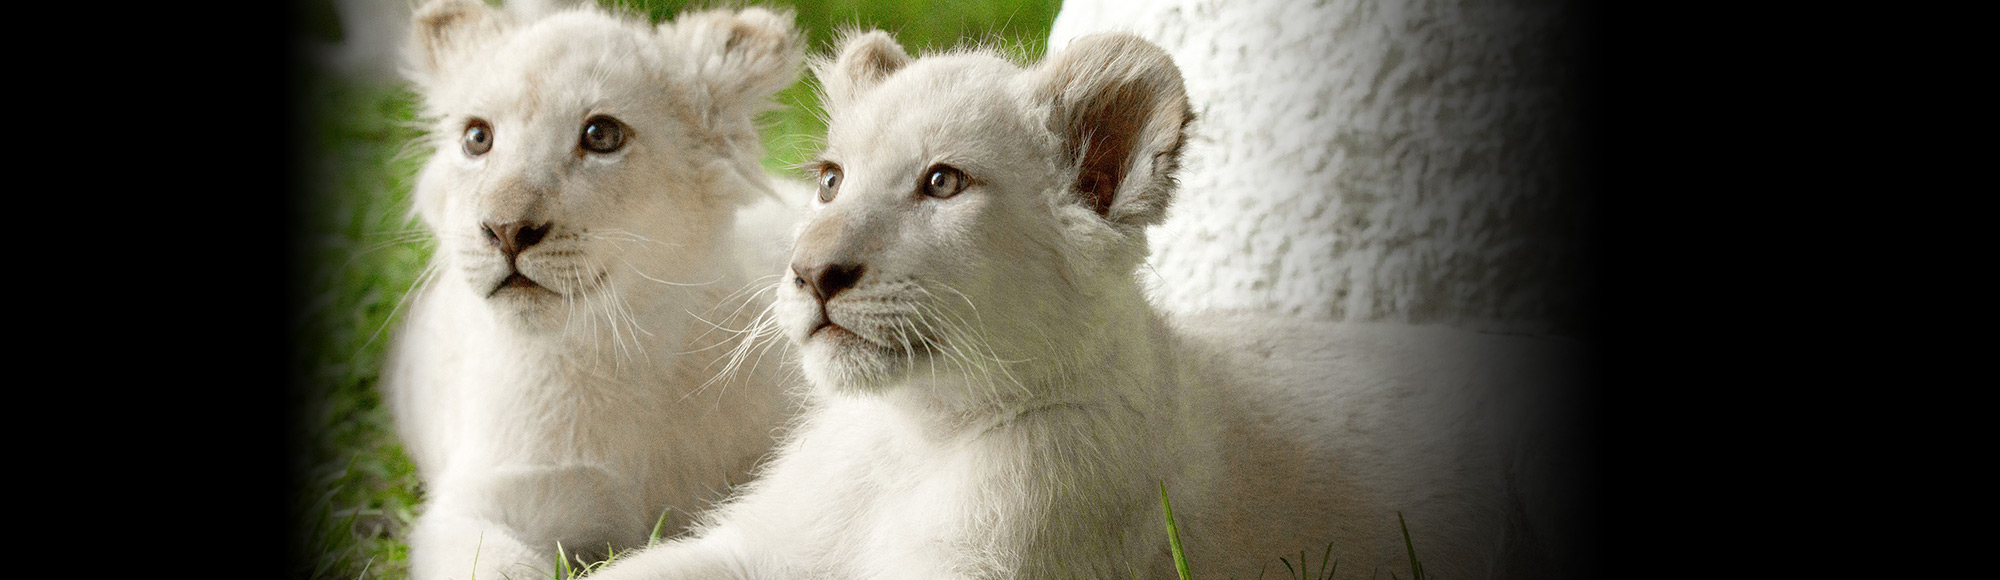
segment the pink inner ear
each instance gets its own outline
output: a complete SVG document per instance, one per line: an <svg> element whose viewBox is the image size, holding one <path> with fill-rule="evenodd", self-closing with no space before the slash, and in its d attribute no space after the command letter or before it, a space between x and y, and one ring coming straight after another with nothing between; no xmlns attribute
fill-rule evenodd
<svg viewBox="0 0 2000 580"><path fill-rule="evenodd" d="M1108 216L1112 200L1114 199L1119 180L1113 176L1097 170L1084 170L1077 183L1078 188L1084 195L1087 202L1091 204L1094 211L1101 216Z"/></svg>
<svg viewBox="0 0 2000 580"><path fill-rule="evenodd" d="M1075 185L1100 216L1108 216L1119 188L1130 169L1130 159L1146 116L1153 109L1153 95L1130 84L1124 84L1110 89L1079 106L1080 113L1072 124L1072 143L1083 147L1084 159Z"/></svg>

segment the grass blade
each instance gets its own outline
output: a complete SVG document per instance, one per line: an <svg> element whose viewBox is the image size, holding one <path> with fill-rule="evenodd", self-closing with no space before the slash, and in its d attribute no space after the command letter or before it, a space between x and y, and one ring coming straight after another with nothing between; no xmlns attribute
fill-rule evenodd
<svg viewBox="0 0 2000 580"><path fill-rule="evenodd" d="M1409 534L1404 517L1399 510L1398 515L1399 521L1405 541L1412 572L1412 580L1427 580L1427 577L1423 571L1421 564L1415 552L1413 543Z"/></svg>
<svg viewBox="0 0 2000 580"><path fill-rule="evenodd" d="M1160 482L1160 495L1165 516L1167 530L1175 566L1180 580L1191 580L1188 564L1171 507L1163 482Z"/></svg>
<svg viewBox="0 0 2000 580"><path fill-rule="evenodd" d="M1321 568L1325 573L1320 577L1320 580L1329 580L1337 569L1338 565L1338 560L1333 560L1330 558L1333 545L1333 541L1330 541L1323 557ZM1328 566L1329 562L1333 563L1330 570Z"/></svg>
<svg viewBox="0 0 2000 580"><path fill-rule="evenodd" d="M659 541L661 532L665 521L671 511L671 507L667 507L658 518L655 525L650 534L647 544L648 548L654 545Z"/></svg>

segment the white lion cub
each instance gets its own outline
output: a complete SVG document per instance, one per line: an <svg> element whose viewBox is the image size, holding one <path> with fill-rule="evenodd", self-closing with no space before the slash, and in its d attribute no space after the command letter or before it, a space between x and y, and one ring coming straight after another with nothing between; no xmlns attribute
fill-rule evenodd
<svg viewBox="0 0 2000 580"><path fill-rule="evenodd" d="M1145 228L1163 219L1190 114L1176 67L1162 50L1133 36L1092 35L1026 71L991 53L966 51L913 60L884 33L874 32L846 40L834 61L818 66L831 123L819 162L820 192L795 240L790 282L778 297L777 320L799 349L813 390L810 408L758 480L728 504L710 513L698 534L618 561L595 578L1114 579L1175 577L1160 495L1167 493L1196 578L1253 578L1304 552L1317 559L1328 551L1356 577L1408 569L1400 513L1429 575L1462 579L1534 573L1535 531L1521 515L1540 497L1518 493L1539 489L1498 416L1505 399L1479 395L1509 384L1481 379L1533 374L1540 344L1413 327L1292 323L1256 317L1203 316L1171 324L1147 304L1136 271L1147 251Z"/></svg>
<svg viewBox="0 0 2000 580"><path fill-rule="evenodd" d="M413 578L543 578L559 552L592 555L642 546L662 513L672 510L663 533L680 531L695 512L746 480L753 462L770 449L790 407L774 364L731 366L727 358L760 305L749 297L732 223L739 208L773 189L759 165L763 150L752 120L774 92L796 81L803 56L789 15L758 9L691 13L657 26L583 7L532 19L471 0L435 0L415 13L410 72L432 126L429 158L414 189L414 209L434 235L438 246L383 377L403 441L425 484L426 504L409 537Z"/></svg>

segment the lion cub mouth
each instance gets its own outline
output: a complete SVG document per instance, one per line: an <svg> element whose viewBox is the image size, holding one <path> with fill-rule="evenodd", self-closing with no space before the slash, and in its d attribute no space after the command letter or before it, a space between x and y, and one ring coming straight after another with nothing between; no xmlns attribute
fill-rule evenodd
<svg viewBox="0 0 2000 580"><path fill-rule="evenodd" d="M870 357L892 353L892 349L865 338L855 331L831 322L823 322L809 334L810 339L823 344L849 356L861 355Z"/></svg>
<svg viewBox="0 0 2000 580"><path fill-rule="evenodd" d="M489 298L499 295L504 292L528 293L529 294L542 293L555 294L554 292L518 272L512 272L488 294Z"/></svg>
<svg viewBox="0 0 2000 580"><path fill-rule="evenodd" d="M913 334L904 333L886 336L874 333L875 329L865 326L859 331L832 321L831 317L821 316L807 334L807 340L820 342L844 351L865 351L880 354L900 354L906 356L918 356L932 354L937 347L929 341Z"/></svg>
<svg viewBox="0 0 2000 580"><path fill-rule="evenodd" d="M807 334L810 336L818 336L823 332L828 334L830 339L839 339L858 338L858 336L850 330L835 324L828 320L822 319L820 323Z"/></svg>
<svg viewBox="0 0 2000 580"><path fill-rule="evenodd" d="M815 318L815 323L807 333L808 338L818 338L822 333L826 333L828 339L835 340L859 338L852 331L833 322L830 317L824 310L823 304L821 310Z"/></svg>
<svg viewBox="0 0 2000 580"><path fill-rule="evenodd" d="M863 337L853 330L832 321L830 316L820 315L816 324L807 335L809 339L817 339L836 346L853 347L859 346L876 347L877 345Z"/></svg>

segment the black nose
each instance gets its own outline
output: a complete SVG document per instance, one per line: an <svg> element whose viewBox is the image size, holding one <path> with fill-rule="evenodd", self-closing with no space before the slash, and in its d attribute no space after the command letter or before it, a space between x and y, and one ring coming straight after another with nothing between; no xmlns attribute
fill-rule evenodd
<svg viewBox="0 0 2000 580"><path fill-rule="evenodd" d="M855 285L864 274L865 266L858 264L828 264L806 267L795 264L792 268L795 275L794 284L800 287L809 287L816 297L823 302L829 300L838 293Z"/></svg>
<svg viewBox="0 0 2000 580"><path fill-rule="evenodd" d="M502 252L511 262L519 253L541 241L552 226L552 222L534 226L525 221L516 221L504 224L482 223L482 229L488 243L499 247Z"/></svg>

